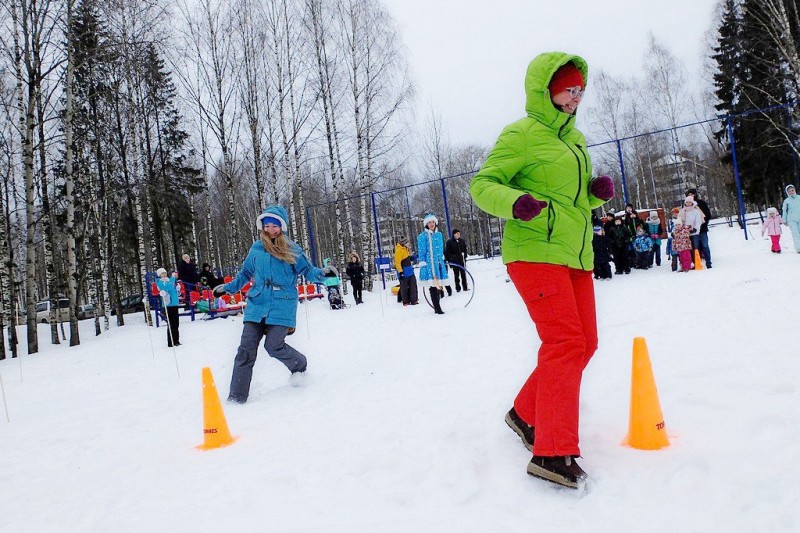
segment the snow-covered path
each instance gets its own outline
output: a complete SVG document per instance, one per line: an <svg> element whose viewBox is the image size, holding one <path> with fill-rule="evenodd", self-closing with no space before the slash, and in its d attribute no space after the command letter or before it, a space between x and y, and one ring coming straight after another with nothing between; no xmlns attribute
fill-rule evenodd
<svg viewBox="0 0 800 533"><path fill-rule="evenodd" d="M182 323L178 379L172 350L166 348L165 329L147 330L140 316L126 315L127 325L94 338L92 323L83 321L81 347L50 346L48 328L40 327L40 354L0 362L11 423L0 417L0 531L276 531L363 532L452 531L496 532L537 531L795 531L800 529L800 464L795 460L800 434L800 259L786 233L783 255L770 254L768 240L745 241L736 228L718 227L710 235L715 269L683 274L670 272L668 265L596 283L601 346L584 375L581 405L582 465L593 479L593 491L581 498L526 475L529 453L502 419L519 387L533 367L539 339L499 259L473 261L468 265L478 284L472 305L463 309L464 293L442 300L446 314L438 317L424 305L405 308L374 293L364 295L365 305L333 312L320 300L298 310L298 331L287 340L310 358L307 387L290 388L287 371L262 350L255 368L251 399L245 406L224 404L229 426L238 439L230 448L203 452L193 448L202 441L201 367L210 366L222 397L227 394L232 362L241 331L241 317ZM672 446L657 452L638 451L619 445L627 430L632 337L646 337Z"/></svg>

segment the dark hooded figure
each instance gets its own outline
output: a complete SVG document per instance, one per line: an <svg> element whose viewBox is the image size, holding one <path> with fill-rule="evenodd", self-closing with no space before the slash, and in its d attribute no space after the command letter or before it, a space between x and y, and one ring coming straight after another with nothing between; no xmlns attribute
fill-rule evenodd
<svg viewBox="0 0 800 533"><path fill-rule="evenodd" d="M453 268L456 290L456 292L460 292L463 286L463 291L468 291L467 278L466 272L464 268L466 262L467 252L466 244L458 229L454 229L452 233L452 238L447 241L444 253L446 261L460 266L461 268L457 266Z"/></svg>

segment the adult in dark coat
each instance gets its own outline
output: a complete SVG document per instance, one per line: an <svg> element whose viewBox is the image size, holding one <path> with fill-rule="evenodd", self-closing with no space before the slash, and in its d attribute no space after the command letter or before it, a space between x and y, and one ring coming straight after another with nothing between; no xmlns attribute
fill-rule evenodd
<svg viewBox="0 0 800 533"><path fill-rule="evenodd" d="M614 223L615 217L615 212L613 208L608 211L606 215L602 221L603 228L607 237L610 229L614 226L615 222Z"/></svg>
<svg viewBox="0 0 800 533"><path fill-rule="evenodd" d="M617 217L614 221L614 225L608 230L607 235L611 245L611 249L615 266L615 273L618 274L630 274L630 263L628 259L628 246L630 241L629 236L621 218Z"/></svg>
<svg viewBox="0 0 800 533"><path fill-rule="evenodd" d="M635 265L636 261L636 255L632 245L632 243L637 234L638 229L640 228L644 229L644 223L631 203L627 203L625 213L623 216L623 225L626 230L628 238L628 244L627 248L628 252L628 265Z"/></svg>
<svg viewBox="0 0 800 533"><path fill-rule="evenodd" d="M461 238L461 233L458 229L454 229L452 233L452 238L447 241L444 253L446 261L459 265L464 268L466 262L467 252L466 244L463 238ZM468 291L467 278L466 270L456 267L453 269L456 289L456 292L460 292L463 283L463 291Z"/></svg>
<svg viewBox="0 0 800 533"><path fill-rule="evenodd" d="M216 276L211 268L210 264L204 262L202 272L200 275L200 284L211 289L215 288L215 287L224 281Z"/></svg>
<svg viewBox="0 0 800 533"><path fill-rule="evenodd" d="M708 205L704 200L700 199L696 189L692 188L686 190L685 196L687 197L692 196L705 218L705 220L701 226L699 232L698 247L701 257L704 259L706 268L712 268L712 262L708 239L708 224L711 218L711 213Z"/></svg>
<svg viewBox="0 0 800 533"><path fill-rule="evenodd" d="M360 260L360 258L356 252L351 252L349 261L346 268L346 273L350 280L356 305L363 303L362 297L363 283L365 272Z"/></svg>
<svg viewBox="0 0 800 533"><path fill-rule="evenodd" d="M186 290L196 290L196 287L199 283L200 277L195 263L192 262L190 257L188 254L184 254L181 261L178 262L178 278L186 284L191 284Z"/></svg>

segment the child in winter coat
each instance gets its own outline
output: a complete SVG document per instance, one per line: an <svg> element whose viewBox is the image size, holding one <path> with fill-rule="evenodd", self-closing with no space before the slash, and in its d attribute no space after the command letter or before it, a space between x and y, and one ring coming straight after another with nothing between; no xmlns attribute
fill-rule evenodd
<svg viewBox="0 0 800 533"><path fill-rule="evenodd" d="M598 225L593 227L594 233L593 242L592 242L594 254L594 279L612 279L612 274L609 262L611 261L610 244L606 236L602 226Z"/></svg>
<svg viewBox="0 0 800 533"><path fill-rule="evenodd" d="M651 266L655 263L656 267L661 265L661 236L664 231L663 225L662 225L657 211L650 211L647 219L645 222L645 228L650 237L653 241L653 247L651 253L651 258L648 264Z"/></svg>
<svg viewBox="0 0 800 533"><path fill-rule="evenodd" d="M236 293L252 278L253 283L247 294L240 345L234 362L228 401L244 404L248 400L253 369L261 339L266 337L264 344L268 354L283 363L291 373L290 382L293 386L301 386L307 367L307 360L304 355L285 343L285 337L295 329L298 302L297 279L301 275L311 282L321 283L326 277L335 275L330 267L320 269L313 266L298 245L286 237L288 226L288 214L282 206L273 205L266 208L255 220L260 234L258 240L254 242L237 275L232 281L217 286L213 292L216 297L226 293Z"/></svg>
<svg viewBox="0 0 800 533"><path fill-rule="evenodd" d="M695 250L700 250L700 229L705 221L705 216L692 196L687 196L684 201L684 206L682 214L684 225L690 227L690 239L692 247L692 256Z"/></svg>
<svg viewBox="0 0 800 533"><path fill-rule="evenodd" d="M164 268L159 268L157 271L158 278L155 283L159 289L159 294L165 308L168 328L167 335L167 347L180 346L179 321L179 312L180 302L177 288L178 272L173 272L171 277L168 277L167 272Z"/></svg>
<svg viewBox="0 0 800 533"><path fill-rule="evenodd" d="M650 268L650 256L653 246L653 240L645 232L644 228L640 227L637 231L637 235L633 242L633 246L636 256L636 269L646 269Z"/></svg>
<svg viewBox="0 0 800 533"><path fill-rule="evenodd" d="M795 250L800 254L800 196L796 194L795 186L790 184L785 187L787 197L784 201L783 206L783 221L789 228L793 238Z"/></svg>
<svg viewBox="0 0 800 533"><path fill-rule="evenodd" d="M400 288L398 294L404 306L413 305L418 305L418 295L417 282L410 251L410 241L406 236L401 236L395 247L394 254L395 267L400 284Z"/></svg>
<svg viewBox="0 0 800 533"><path fill-rule="evenodd" d="M364 269L360 261L360 258L354 250L350 255L350 259L346 268L346 273L350 280L356 305L363 303L362 297L363 281L365 273Z"/></svg>
<svg viewBox="0 0 800 533"><path fill-rule="evenodd" d="M682 218L677 218L674 222L673 238L672 247L673 252L678 254L680 261L680 267L682 272L687 272L692 268L691 251L692 247L690 237L691 228L683 223Z"/></svg>
<svg viewBox="0 0 800 533"><path fill-rule="evenodd" d="M680 216L680 208L674 207L671 211L671 217L667 223L667 234L668 236L666 248L666 253L671 261L671 268L673 272L677 271L679 258L678 253L674 250L673 245L675 222Z"/></svg>
<svg viewBox="0 0 800 533"><path fill-rule="evenodd" d="M780 240L782 231L781 226L783 222L776 208L770 206L767 211L767 218L762 225L761 234L764 235L765 233L770 236L772 243L771 252L781 254Z"/></svg>

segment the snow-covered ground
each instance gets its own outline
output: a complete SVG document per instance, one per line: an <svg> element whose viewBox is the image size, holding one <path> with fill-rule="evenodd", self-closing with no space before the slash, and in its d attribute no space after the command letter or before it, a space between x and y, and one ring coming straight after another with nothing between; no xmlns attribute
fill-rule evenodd
<svg viewBox="0 0 800 533"><path fill-rule="evenodd" d="M181 323L181 348L166 349L165 328L148 329L140 316L126 315L127 325L94 337L91 322L83 321L81 347L50 346L48 328L39 328L41 353L0 362L10 420L0 410L0 532L76 531L316 531L320 532L715 531L800 531L800 463L797 452L800 441L800 260L786 232L783 255L770 254L768 240L744 240L738 228L712 228L713 270L673 274L667 265L596 284L601 346L585 372L581 403L582 465L594 481L591 492L582 497L526 475L529 453L502 419L533 366L539 342L533 326L499 259L470 262L477 286L472 304L463 308L469 292L442 300L446 314L438 317L428 306L403 307L376 292L364 295L365 305L332 312L322 300L299 308L297 333L287 340L309 357L309 381L303 389L288 386L288 372L261 349L247 405L224 405L231 432L240 438L228 448L202 452L193 447L202 442L201 368L209 365L224 400L242 325L240 317ZM619 445L627 432L632 338L645 336L672 446L660 451L639 451Z"/></svg>

